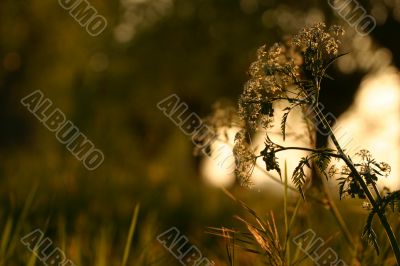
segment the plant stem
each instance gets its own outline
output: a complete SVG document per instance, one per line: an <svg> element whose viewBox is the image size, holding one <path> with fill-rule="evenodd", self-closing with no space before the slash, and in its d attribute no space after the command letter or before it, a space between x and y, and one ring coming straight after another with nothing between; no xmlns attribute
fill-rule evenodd
<svg viewBox="0 0 400 266"><path fill-rule="evenodd" d="M270 179L283 186L286 184L278 178L275 177L267 171L262 167L260 165L256 164L255 167L256 167L260 170L264 172ZM316 196L308 195L308 198L320 204L325 205L325 202L324 202ZM288 184L287 187L290 190L296 193L300 193L298 189Z"/></svg>
<svg viewBox="0 0 400 266"><path fill-rule="evenodd" d="M334 217L345 237L345 238L352 249L354 250L355 248L351 234L343 218L338 209L331 196L325 180L321 177L322 186L324 193L331 211Z"/></svg>
<svg viewBox="0 0 400 266"><path fill-rule="evenodd" d="M376 194L379 201L381 200L381 196L375 184L373 182L372 184L373 188L375 192L375 194Z"/></svg>
<svg viewBox="0 0 400 266"><path fill-rule="evenodd" d="M282 147L276 150L275 149L275 153L282 151L289 150L297 150L308 151L316 153L324 153L332 157L341 158L342 158L341 155L333 153L331 153L321 150L308 148L300 147Z"/></svg>
<svg viewBox="0 0 400 266"><path fill-rule="evenodd" d="M327 202L329 209L337 223L352 251L355 251L355 247L352 236L344 220L333 199L329 190L328 185L324 178L323 178L319 167L314 165L313 169L315 174L317 175L321 182L321 186ZM306 123L310 139L310 144L314 147L316 147L316 134L313 138L312 130L310 126L309 127L310 123ZM340 155L331 153L321 150L315 149L315 153L323 152L328 155L332 157L341 158Z"/></svg>
<svg viewBox="0 0 400 266"><path fill-rule="evenodd" d="M344 235L348 243L353 250L354 250L355 247L350 233L344 220L336 206L331 196L328 188L324 180L321 180L323 189L327 203L326 203L329 207L329 209L338 224L340 229ZM311 152L316 153L323 153L328 155L332 157L339 158L340 160L341 156L340 155L322 150L315 149L303 147L285 147L278 145L280 148L276 150L275 149L275 153L282 151L289 150L299 150ZM311 130L309 130L310 138L310 142L313 143L313 139L311 136ZM287 188L287 184L285 182L285 189Z"/></svg>
<svg viewBox="0 0 400 266"><path fill-rule="evenodd" d="M387 220L385 214L385 210L380 208L370 191L367 185L355 167L351 160L344 152L337 140L334 134L332 129L329 124L325 119L320 110L316 107L320 117L321 121L329 131L330 136L332 140L342 159L349 168L354 176L361 186L363 190L378 216L381 223L384 228L386 233L388 237L396 259L398 265L400 265L400 249L396 238L390 225ZM379 191L377 197L380 197Z"/></svg>
<svg viewBox="0 0 400 266"><path fill-rule="evenodd" d="M285 164L284 183L285 183L284 186L284 210L285 230L285 245L284 252L286 259L286 264L288 265L292 264L290 262L290 249L289 234L288 214L288 207L287 209L288 201L287 203L288 195L288 183L287 168L287 164L285 160Z"/></svg>

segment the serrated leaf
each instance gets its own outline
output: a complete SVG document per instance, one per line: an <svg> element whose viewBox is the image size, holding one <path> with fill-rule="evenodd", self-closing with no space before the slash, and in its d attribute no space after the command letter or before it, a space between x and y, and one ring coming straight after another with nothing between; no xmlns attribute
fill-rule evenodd
<svg viewBox="0 0 400 266"><path fill-rule="evenodd" d="M372 224L375 213L376 215L375 211L371 211L368 216L367 219L366 224L364 227L363 233L362 234L362 238L366 239L368 243L374 247L377 253L378 256L380 253L379 244L378 246L377 238L376 234L372 227Z"/></svg>
<svg viewBox="0 0 400 266"><path fill-rule="evenodd" d="M328 167L331 161L331 156L327 154L323 153L318 153L315 160L317 166L320 170L325 176L328 180L328 175L326 174L326 170Z"/></svg>
<svg viewBox="0 0 400 266"><path fill-rule="evenodd" d="M344 179L340 182L339 183L339 196L340 200L342 199L344 192L344 187L346 183L346 179L345 178L341 178Z"/></svg>
<svg viewBox="0 0 400 266"><path fill-rule="evenodd" d="M306 165L310 168L308 160L309 161L308 157L303 157L300 161L298 165L294 170L292 177L293 182L303 198L304 200L305 198L303 188L304 185L306 180L306 176L304 172L304 166Z"/></svg>
<svg viewBox="0 0 400 266"><path fill-rule="evenodd" d="M285 113L284 114L281 121L281 131L283 138L284 142L285 141L286 129L286 124L290 110Z"/></svg>

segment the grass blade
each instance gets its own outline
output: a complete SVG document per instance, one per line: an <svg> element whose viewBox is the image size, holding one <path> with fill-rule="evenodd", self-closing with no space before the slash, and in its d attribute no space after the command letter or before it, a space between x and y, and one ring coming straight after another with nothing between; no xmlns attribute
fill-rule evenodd
<svg viewBox="0 0 400 266"><path fill-rule="evenodd" d="M137 204L134 211L132 218L128 235L124 251L123 260L121 265L124 266L126 266L127 261L129 256L130 250L131 245L135 230L138 216L140 207L140 204Z"/></svg>

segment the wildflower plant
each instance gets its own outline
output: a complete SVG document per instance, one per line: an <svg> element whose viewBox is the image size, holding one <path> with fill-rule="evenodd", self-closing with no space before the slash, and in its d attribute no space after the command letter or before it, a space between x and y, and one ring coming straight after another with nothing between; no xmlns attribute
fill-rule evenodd
<svg viewBox="0 0 400 266"><path fill-rule="evenodd" d="M286 136L286 126L290 112L297 108L301 108L305 114L316 107L318 102L320 86L322 79L327 76L326 69L339 57L338 50L340 42L339 38L344 32L340 27L334 26L327 30L325 24L321 23L303 30L291 40L283 44L275 44L268 50L265 45L257 50L257 60L251 64L249 72L250 77L239 100L239 115L247 126L236 136L234 152L237 156L237 177L241 180L248 180L251 173L240 169L251 169L256 160L249 160L248 152L244 152L246 148L244 137L253 134L260 127L266 129L265 148L260 155L263 159L268 171L274 170L281 174L276 155L279 152L288 149L273 142L268 135L268 129L272 127L274 115L274 103L285 100L289 105L283 109L284 113L281 120L281 132L284 141ZM328 149L313 152L310 157L303 158L295 171L293 180L299 190L303 194L302 188L305 181L305 173L302 166L307 166L311 168L310 161L315 159L323 172L325 170L330 159ZM313 141L310 122L306 114L304 118L308 126L312 143ZM248 154L244 160L242 154ZM239 154L236 150L241 151Z"/></svg>
<svg viewBox="0 0 400 266"><path fill-rule="evenodd" d="M323 22L302 30L292 38L282 43L277 43L268 48L264 45L257 50L257 59L251 65L249 71L249 78L239 99L238 114L241 120L242 127L236 135L233 151L236 163L236 176L240 183L246 185L251 185L251 176L258 157L263 159L267 171L275 171L281 176L281 168L278 162L278 153L287 150L299 150L306 151L307 155L300 160L291 177L296 188L305 200L306 196L307 167L316 171L327 179L332 179L338 176L338 182L340 199L346 196L365 200L364 206L368 206L370 212L362 236L366 240L373 245L379 255L379 249L376 234L372 227L372 220L377 216L387 235L397 261L400 266L400 250L392 229L388 222L386 215L388 210L400 212L400 191L390 192L387 188L380 192L377 187L377 180L390 174L390 166L385 163L376 161L368 151L364 150L359 151L354 158L350 157L339 144L332 129L330 124L319 108L319 95L323 79L328 78L327 69L332 63L344 54L339 53L340 39L344 32L342 28L338 26L327 27ZM283 115L280 120L281 136L285 141L287 123L290 118L290 113L295 109L301 109L309 136L310 146L304 147L287 147L273 142L270 136L270 130L275 122L274 115L275 108L281 108L284 101ZM321 147L315 148L317 130L315 124L322 125L324 135L329 136L335 148ZM252 136L262 129L265 133L265 147L256 155L250 144ZM341 169L337 169L338 161L343 161L345 166ZM337 160L331 167L332 159Z"/></svg>

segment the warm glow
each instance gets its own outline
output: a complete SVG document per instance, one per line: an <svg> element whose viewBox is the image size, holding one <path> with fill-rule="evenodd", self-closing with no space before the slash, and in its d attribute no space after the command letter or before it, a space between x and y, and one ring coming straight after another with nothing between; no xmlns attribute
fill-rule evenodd
<svg viewBox="0 0 400 266"><path fill-rule="evenodd" d="M207 182L219 186L224 186L231 185L235 181L234 172L234 158L232 152L234 141L234 136L239 129L233 128L228 130L229 141L216 141L212 147L214 152L211 157L207 157L203 161L202 173ZM283 114L278 110L284 108L276 108L275 113L276 122L274 127L269 131L277 133L270 136L277 136L271 139L276 143L287 146L307 146L307 140L303 134L305 131L305 125L302 121L300 110L294 110L289 117L287 131L287 137L284 143L280 133L280 120ZM265 170L265 165L261 157L257 161L257 165L254 169L252 177L252 181L256 187L269 187L280 188L279 184L271 179L268 175L280 179L279 175L274 171L267 174ZM297 151L285 151L277 154L283 174L285 168L284 166L286 160L289 180L297 164L301 157L307 154L302 151ZM261 132L256 135L252 142L252 146L255 150L256 155L264 148L264 139L265 135Z"/></svg>
<svg viewBox="0 0 400 266"><path fill-rule="evenodd" d="M400 154L399 150L400 146L400 79L397 70L393 69L388 69L378 74L368 76L362 83L359 91L356 96L355 104L337 121L338 136L347 135L339 139L339 142L344 145L351 154L354 154L358 149L362 148L370 150L376 160L386 162L390 164L392 168L391 175L386 179L381 179L380 185L389 187L394 190L400 188L399 170Z"/></svg>
<svg viewBox="0 0 400 266"><path fill-rule="evenodd" d="M211 148L213 152L210 157L205 157L202 163L202 173L206 181L211 184L217 186L228 186L234 183L235 179L234 174L235 164L234 157L232 152L233 144L234 137L238 129L232 128L227 130L228 139L224 140L218 140L213 143Z"/></svg>
<svg viewBox="0 0 400 266"><path fill-rule="evenodd" d="M392 174L385 180L383 180L378 184L388 186L392 189L400 188L399 170L400 154L400 82L399 77L395 70L391 69L366 78L362 83L359 91L356 96L355 104L339 118L334 128L339 141L350 155L354 155L359 149L369 149L377 161L384 161L390 164L392 168ZM217 186L227 186L234 183L234 158L232 152L234 137L238 129L228 129L228 140L216 141L213 145L214 152L212 156L204 159L202 170L204 178L210 183ZM269 130L278 134L273 139L276 143L288 146L307 146L308 141L305 137L305 127L299 111L291 113L289 117L289 125L287 129L288 138L283 142L280 134L279 123L282 113L276 108L276 118L275 127ZM257 161L258 166L254 170L252 179L256 187L269 187L278 185L267 176L272 174L276 179L280 176L275 172L266 173L264 161L260 157ZM278 154L279 162L283 172L286 160L289 178L301 157L307 154L301 151L286 151ZM263 148L264 134L260 133L252 141L257 155Z"/></svg>

